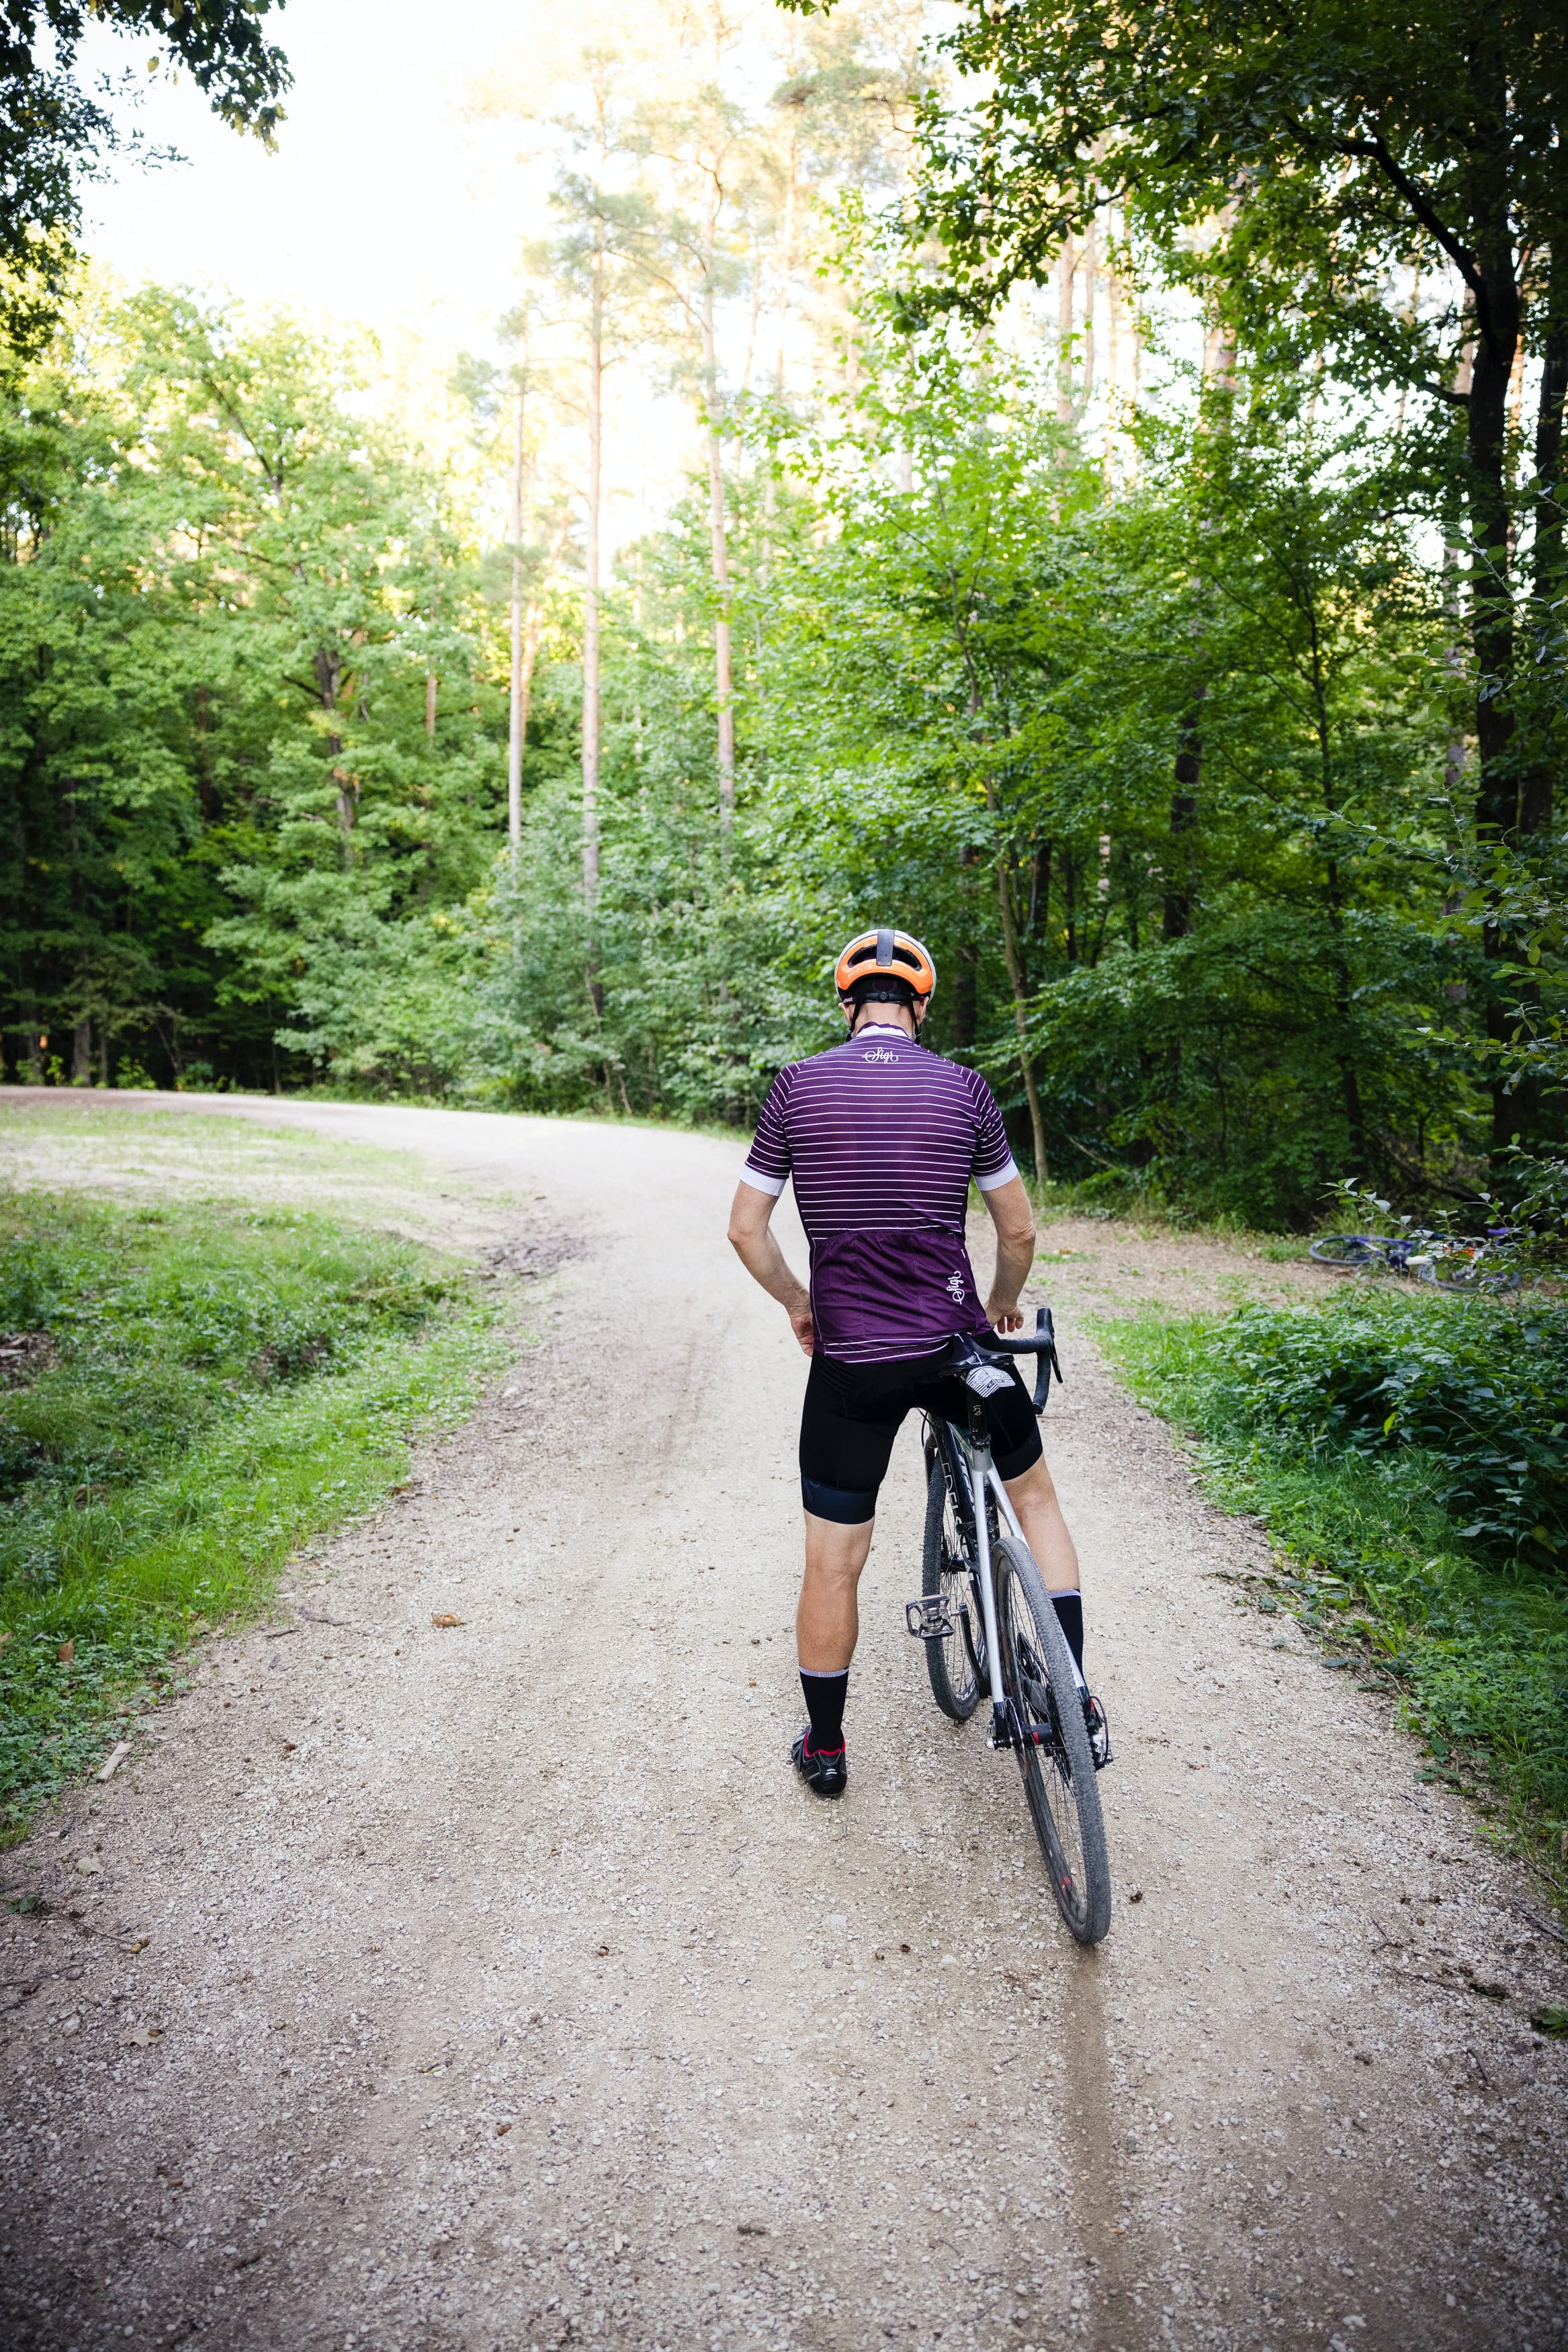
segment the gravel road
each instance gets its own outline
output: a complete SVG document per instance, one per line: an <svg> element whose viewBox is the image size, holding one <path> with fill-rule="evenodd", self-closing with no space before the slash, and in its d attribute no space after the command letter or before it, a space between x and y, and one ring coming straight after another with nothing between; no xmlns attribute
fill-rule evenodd
<svg viewBox="0 0 1568 2352"><path fill-rule="evenodd" d="M527 2352L527 2347L1055 2347L1546 2349L1568 2344L1563 2257L1568 2192L1567 2047L1530 2030L1531 2010L1564 1997L1567 1953L1459 1799L1417 1779L1422 1759L1382 1700L1324 1665L1294 1625L1240 1607L1222 1575L1257 1560L1260 1538L1203 1505L1166 1432L1112 1387L1070 1307L1046 1443L1084 1558L1091 1666L1117 1739L1104 1795L1116 1892L1110 1939L1083 1955L1055 1923L1012 1763L936 1713L901 1605L918 1588L919 1452L906 1431L884 1496L851 1697L851 1794L830 1809L798 1788L786 1752L800 1717L790 1633L800 1532L793 1444L804 1367L780 1315L745 1279L722 1238L739 1149L703 1138L566 1122L252 1102L223 1110L421 1152L442 1182L533 1200L530 1216L581 1241L536 1310L542 1339L378 1521L321 1546L267 1623L205 1646L195 1687L146 1720L134 1765L53 1811L0 1874L49 1907L5 1916L4 2316L10 2347L226 2346L374 2352Z"/></svg>

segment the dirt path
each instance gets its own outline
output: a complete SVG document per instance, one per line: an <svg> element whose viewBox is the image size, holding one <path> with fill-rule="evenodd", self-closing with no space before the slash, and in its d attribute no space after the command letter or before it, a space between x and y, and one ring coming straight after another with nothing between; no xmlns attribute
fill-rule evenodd
<svg viewBox="0 0 1568 2352"><path fill-rule="evenodd" d="M1531 2006L1563 1994L1564 1952L1521 1916L1528 1893L1456 1799L1416 1781L1419 1757L1379 1701L1323 1669L1296 1630L1239 1610L1215 1576L1257 1539L1200 1504L1166 1435L1099 1373L1063 1282L1066 1390L1046 1439L1086 1561L1092 1664L1118 1740L1104 1782L1117 1895L1110 1940L1084 1956L1054 1923L1012 1765L935 1713L900 1604L917 1586L918 1452L906 1433L885 1494L852 1694L852 1793L831 1810L797 1789L785 1753L800 1715L789 1633L800 1527L793 1444L803 1368L780 1316L739 1275L721 1230L739 1153L707 1139L576 1124L263 1104L233 1108L421 1152L468 1191L525 1193L588 1246L561 1274L546 1339L383 1520L328 1546L283 1623L210 1645L197 1688L159 1715L144 1759L0 1861L0 1879L56 1906L5 1922L3 1977L25 1996L6 2021L3 2302L9 2345L341 2347L348 2352L518 2352L544 2347L1458 2347L1563 2346L1568 2050L1529 2031Z"/></svg>

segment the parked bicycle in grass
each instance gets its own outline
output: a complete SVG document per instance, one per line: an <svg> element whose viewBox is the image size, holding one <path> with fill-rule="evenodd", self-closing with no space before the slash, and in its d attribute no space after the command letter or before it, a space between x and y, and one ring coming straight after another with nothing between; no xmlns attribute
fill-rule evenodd
<svg viewBox="0 0 1568 2352"><path fill-rule="evenodd" d="M1521 1244L1527 1237L1518 1226L1498 1223L1475 1235L1458 1235L1401 1215L1396 1221L1402 1230L1395 1234L1369 1231L1322 1234L1309 1245L1312 1261L1355 1275L1387 1273L1399 1278L1414 1278L1450 1292L1502 1294L1521 1286ZM1366 1206L1387 1217L1391 1204L1349 1179L1333 1187L1352 1212Z"/></svg>
<svg viewBox="0 0 1568 2352"><path fill-rule="evenodd" d="M1321 1236L1311 1244L1310 1255L1315 1262L1354 1274L1388 1273L1397 1276L1413 1277L1448 1291L1500 1293L1518 1288L1523 1278L1518 1268L1503 1262L1503 1249L1512 1236L1512 1229L1500 1226L1479 1237L1453 1237L1420 1231L1400 1235L1343 1234Z"/></svg>

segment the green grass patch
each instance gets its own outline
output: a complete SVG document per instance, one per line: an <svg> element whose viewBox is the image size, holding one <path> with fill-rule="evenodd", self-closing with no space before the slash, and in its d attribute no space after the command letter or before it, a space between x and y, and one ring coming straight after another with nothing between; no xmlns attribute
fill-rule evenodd
<svg viewBox="0 0 1568 2352"><path fill-rule="evenodd" d="M1286 1608L1372 1683L1396 1690L1431 1758L1426 1777L1450 1780L1479 1798L1542 1866L1560 1898L1568 1897L1568 1590L1560 1573L1499 1552L1490 1535L1451 1507L1474 1467L1433 1444L1408 1442L1385 1409L1376 1420L1380 1444L1352 1442L1373 1423L1353 1402L1365 1386L1366 1360L1343 1343L1348 1324L1333 1306L1167 1319L1155 1313L1100 1326L1100 1343L1139 1400L1190 1434L1204 1490L1225 1509L1257 1517L1278 1546L1276 1570L1248 1580L1254 1603L1266 1613ZM1427 1328L1410 1334L1426 1377L1446 1326L1447 1304L1414 1309ZM1273 1382L1257 1370L1271 1325L1289 1373ZM1320 1386L1332 1403L1323 1416L1310 1410L1313 1350L1322 1358ZM1332 1401L1349 1391L1354 1401L1334 1419Z"/></svg>
<svg viewBox="0 0 1568 2352"><path fill-rule="evenodd" d="M164 1209L34 1192L0 1197L0 1843L18 1834L38 1803L95 1762L144 1694L168 1682L184 1643L227 1615L258 1606L298 1544L377 1503L406 1470L411 1438L465 1418L482 1381L508 1354L495 1312L465 1269L408 1244L343 1227L308 1212L210 1201Z"/></svg>

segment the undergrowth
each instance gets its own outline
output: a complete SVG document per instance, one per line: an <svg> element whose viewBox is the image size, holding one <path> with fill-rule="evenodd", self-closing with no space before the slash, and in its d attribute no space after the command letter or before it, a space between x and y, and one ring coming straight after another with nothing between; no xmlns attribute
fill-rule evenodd
<svg viewBox="0 0 1568 2352"><path fill-rule="evenodd" d="M1244 1580L1264 1613L1285 1607L1332 1646L1331 1656L1376 1687L1396 1691L1432 1759L1425 1775L1468 1790L1534 1856L1561 1899L1568 1895L1568 1588L1557 1571L1535 1565L1473 1508L1474 1458L1486 1449L1474 1427L1460 1427L1448 1446L1437 1406L1416 1426L1438 1443L1416 1443L1387 1397L1373 1411L1369 1329L1355 1303L1302 1309L1243 1308L1229 1318L1145 1316L1101 1326L1100 1342L1141 1401L1191 1434L1203 1487L1224 1509L1255 1516L1278 1547L1274 1571ZM1399 1306L1418 1323L1385 1326L1400 1362L1415 1361L1435 1394L1448 1308L1426 1301ZM1479 1377L1466 1352L1479 1345L1477 1325L1455 1325L1455 1395ZM1508 1366L1501 1365L1483 1417L1508 1391ZM1502 1447L1505 1480L1530 1449ZM1529 1350L1510 1357L1514 1372L1529 1378Z"/></svg>
<svg viewBox="0 0 1568 2352"><path fill-rule="evenodd" d="M34 1193L0 1197L0 1843L18 1835L39 1801L93 1765L144 1696L172 1677L183 1644L226 1615L258 1604L297 1544L376 1503L404 1472L411 1436L463 1419L485 1374L505 1358L493 1311L464 1271L409 1244L344 1229L308 1213L209 1202L164 1210Z"/></svg>

